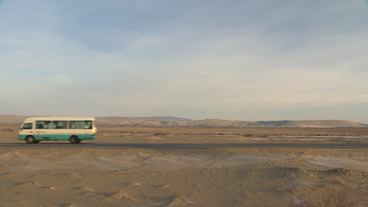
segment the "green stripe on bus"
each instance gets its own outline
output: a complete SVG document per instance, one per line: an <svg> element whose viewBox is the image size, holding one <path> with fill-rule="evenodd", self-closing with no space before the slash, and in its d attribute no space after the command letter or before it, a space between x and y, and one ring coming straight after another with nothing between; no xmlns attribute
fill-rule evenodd
<svg viewBox="0 0 368 207"><path fill-rule="evenodd" d="M32 136L38 141L52 141L65 140L69 140L71 136L77 136L79 140L89 140L96 139L96 136L94 136L91 134L34 134L30 136ZM23 141L25 141L25 138L30 135L19 135L18 138L18 140Z"/></svg>

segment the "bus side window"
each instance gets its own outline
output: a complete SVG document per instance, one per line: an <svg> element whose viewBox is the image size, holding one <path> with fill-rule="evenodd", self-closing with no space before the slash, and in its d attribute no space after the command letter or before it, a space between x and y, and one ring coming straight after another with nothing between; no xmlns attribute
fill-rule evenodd
<svg viewBox="0 0 368 207"><path fill-rule="evenodd" d="M49 129L51 124L51 121L36 121L36 129Z"/></svg>
<svg viewBox="0 0 368 207"><path fill-rule="evenodd" d="M53 121L52 128L55 129L66 129L67 124L66 121Z"/></svg>
<svg viewBox="0 0 368 207"><path fill-rule="evenodd" d="M90 121L85 121L84 124L84 129L92 129L92 122Z"/></svg>
<svg viewBox="0 0 368 207"><path fill-rule="evenodd" d="M92 129L93 125L92 126L92 121L69 121L69 125L68 123L69 129Z"/></svg>
<svg viewBox="0 0 368 207"><path fill-rule="evenodd" d="M82 122L80 121L69 121L69 129L83 129L82 124Z"/></svg>
<svg viewBox="0 0 368 207"><path fill-rule="evenodd" d="M71 129L75 129L75 125L73 121L69 121L68 125L69 127L67 128Z"/></svg>

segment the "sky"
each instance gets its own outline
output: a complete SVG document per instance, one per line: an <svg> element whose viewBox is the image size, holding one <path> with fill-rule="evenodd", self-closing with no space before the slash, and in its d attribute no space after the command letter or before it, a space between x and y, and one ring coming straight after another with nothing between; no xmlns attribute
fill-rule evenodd
<svg viewBox="0 0 368 207"><path fill-rule="evenodd" d="M228 0L185 0L180 1L166 0L99 0L62 1L58 0L0 0L0 115L91 116L97 117L106 116L140 117L155 116L173 116L194 119L217 119L250 121L269 120L344 120L368 123L368 11L367 0L321 0L317 1L303 0Z"/></svg>

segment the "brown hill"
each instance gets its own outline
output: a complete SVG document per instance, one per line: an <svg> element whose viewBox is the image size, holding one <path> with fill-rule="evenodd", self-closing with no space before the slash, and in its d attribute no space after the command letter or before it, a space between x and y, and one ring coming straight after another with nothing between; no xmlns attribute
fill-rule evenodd
<svg viewBox="0 0 368 207"><path fill-rule="evenodd" d="M292 121L282 126L285 127L299 127L306 128L304 127L317 128L357 128L368 127L366 126L368 125L355 122L342 120L312 120L308 121Z"/></svg>
<svg viewBox="0 0 368 207"><path fill-rule="evenodd" d="M0 125L20 125L25 119L29 117L30 116L24 116L8 115L0 115Z"/></svg>

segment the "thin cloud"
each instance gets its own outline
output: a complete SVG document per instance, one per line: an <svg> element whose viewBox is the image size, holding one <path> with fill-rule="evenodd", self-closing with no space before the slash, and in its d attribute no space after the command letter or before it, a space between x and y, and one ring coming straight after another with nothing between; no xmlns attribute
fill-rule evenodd
<svg viewBox="0 0 368 207"><path fill-rule="evenodd" d="M230 2L216 1L197 2L147 1L132 2L110 1L106 2L90 1L67 2L53 1L46 2L4 1L0 13L0 26L4 32L0 33L1 96L6 104L4 108L8 113L19 114L17 109L23 113L36 114L18 109L28 103L37 114L115 115L128 116L173 115L191 118L239 118L255 120L259 117L284 118L280 111L294 109L301 118L310 116L304 112L315 108L338 107L338 111L356 104L368 103L368 89L366 81L368 77L366 54L368 27L365 22L368 17L367 8L362 8L363 2L328 1L316 2L299 2L283 0L276 3L272 1L234 1ZM331 117L332 112L326 113L325 117ZM67 108L73 104L73 109Z"/></svg>

